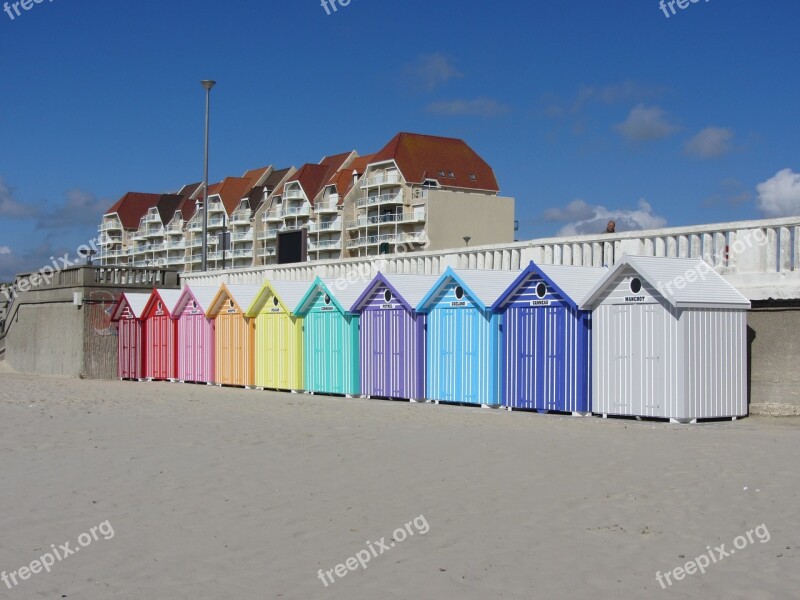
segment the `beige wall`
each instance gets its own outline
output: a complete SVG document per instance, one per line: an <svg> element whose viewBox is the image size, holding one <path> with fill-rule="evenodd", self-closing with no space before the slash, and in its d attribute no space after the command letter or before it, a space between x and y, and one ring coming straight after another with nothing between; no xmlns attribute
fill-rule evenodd
<svg viewBox="0 0 800 600"><path fill-rule="evenodd" d="M426 250L434 250L465 247L463 236L471 236L469 245L474 246L514 242L514 198L473 193L453 192L438 190L430 190L428 198L428 221L427 230L431 244Z"/></svg>

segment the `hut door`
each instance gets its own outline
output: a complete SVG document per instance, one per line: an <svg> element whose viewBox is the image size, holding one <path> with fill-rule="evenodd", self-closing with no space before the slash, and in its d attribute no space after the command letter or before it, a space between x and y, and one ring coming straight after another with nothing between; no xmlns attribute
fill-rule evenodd
<svg viewBox="0 0 800 600"><path fill-rule="evenodd" d="M540 371L537 367L536 361L537 353L537 345L541 345L542 337L539 332L540 325L537 318L539 310L534 308L513 309L518 311L517 330L512 337L518 341L519 362L517 372L517 378L518 402L514 402L514 406L521 408L536 408L536 389L537 375ZM510 352L509 359L514 355Z"/></svg>
<svg viewBox="0 0 800 600"><path fill-rule="evenodd" d="M544 409L549 410L565 410L564 395L564 382L565 324L566 310L562 307L549 307L542 310L544 335L540 338L544 346L542 354L543 367L542 371L543 377L543 391Z"/></svg>
<svg viewBox="0 0 800 600"><path fill-rule="evenodd" d="M387 384L391 367L389 364L389 345L388 341L389 333L389 320L387 316L388 311L378 310L380 311L372 311L364 317L372 319L373 331L373 350L374 354L372 362L372 378L374 393L377 396L389 396L389 392Z"/></svg>
<svg viewBox="0 0 800 600"><path fill-rule="evenodd" d="M131 319L120 319L119 336L121 350L120 361L120 376L124 378L130 378L135 377L134 370L135 336L134 321Z"/></svg>
<svg viewBox="0 0 800 600"><path fill-rule="evenodd" d="M329 391L336 393L345 393L345 388L344 384L345 376L345 362L343 352L343 344L346 333L346 320L338 313L335 312L331 313L321 313L325 323L324 327L328 345L327 351L329 355L327 358L327 365L326 369L329 380Z"/></svg>
<svg viewBox="0 0 800 600"><path fill-rule="evenodd" d="M463 362L460 366L457 382L463 386L462 394L457 395L457 399L462 399L467 403L480 403L480 392L478 378L481 369L488 369L487 365L480 364L478 329L478 320L482 317L476 309L462 309L457 311L458 317L457 329L461 332L463 339Z"/></svg>
<svg viewBox="0 0 800 600"><path fill-rule="evenodd" d="M395 397L405 397L403 383L406 373L406 358L404 332L404 309L393 309L388 311L383 311L387 314L386 325L386 350L389 354L390 360L390 366L388 374L389 395Z"/></svg>
<svg viewBox="0 0 800 600"><path fill-rule="evenodd" d="M661 400L664 393L664 381L662 375L661 347L663 340L663 312L659 304L650 304L636 307L641 313L642 333L638 338L641 342L641 393L640 404L645 409L642 414L651 414L653 410L660 408L662 404Z"/></svg>
<svg viewBox="0 0 800 600"><path fill-rule="evenodd" d="M610 362L611 368L608 374L608 381L610 405L610 412L627 414L631 408L631 384L633 372L633 358L632 337L631 332L632 318L630 306L611 306L612 316L609 331L609 335L611 339L610 349L612 354Z"/></svg>
<svg viewBox="0 0 800 600"><path fill-rule="evenodd" d="M184 336L182 341L184 354L184 362L183 367L185 371L182 375L189 381L197 381L199 370L199 357L204 356L208 350L204 347L204 337L198 334L198 315L187 316L181 317L181 324L184 325Z"/></svg>
<svg viewBox="0 0 800 600"><path fill-rule="evenodd" d="M235 365L238 361L234 355L233 331L232 324L233 320L231 316L225 315L220 315L217 320L220 330L219 334L221 339L220 373L218 375L220 383L228 385L232 384L233 380Z"/></svg>
<svg viewBox="0 0 800 600"><path fill-rule="evenodd" d="M439 386L437 398L447 401L454 401L460 396L462 388L461 379L461 361L457 360L458 352L458 345L461 340L461 334L458 315L463 311L456 309L442 309L440 314L441 324L440 338L441 350L441 357L431 357L434 363L431 367L439 370Z"/></svg>
<svg viewBox="0 0 800 600"><path fill-rule="evenodd" d="M167 334L164 319L163 317L152 317L152 355L153 366L152 371L152 376L157 379L163 379L167 378L166 367L167 342L166 338Z"/></svg>

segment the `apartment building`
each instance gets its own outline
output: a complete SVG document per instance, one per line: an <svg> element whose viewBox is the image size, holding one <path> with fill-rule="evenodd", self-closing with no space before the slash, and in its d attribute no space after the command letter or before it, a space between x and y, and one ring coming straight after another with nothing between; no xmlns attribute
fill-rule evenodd
<svg viewBox="0 0 800 600"><path fill-rule="evenodd" d="M355 190L346 200L347 226L347 256L367 256L400 251L431 250L458 247L470 242L474 245L509 242L514 240L514 199L499 197L499 187L491 167L462 140L409 133L399 133L371 159Z"/></svg>
<svg viewBox="0 0 800 600"><path fill-rule="evenodd" d="M242 177L229 177L208 187L208 269L240 268L278 263L280 234L303 231L307 260L317 260L507 242L514 240L514 199L500 196L498 183L490 166L461 139L400 132L375 154L360 156L355 150L325 157L318 163L306 163L300 169L264 167L246 172ZM202 184L190 184L175 194L126 193L102 218L99 261L105 265L169 266L187 272L202 268Z"/></svg>
<svg viewBox="0 0 800 600"><path fill-rule="evenodd" d="M277 262L278 242L279 234L284 233L305 230L307 237L307 251L309 259L318 259L320 255L319 245L321 234L325 249L323 253L341 257L342 219L338 218L339 205L332 206L329 200L324 206L317 203L328 181L338 173L350 166L357 157L356 151L324 157L318 164L309 163L305 164L285 180L256 214L256 222L260 224L258 233L259 247L256 265L273 264ZM336 232L338 226L338 248L333 248Z"/></svg>

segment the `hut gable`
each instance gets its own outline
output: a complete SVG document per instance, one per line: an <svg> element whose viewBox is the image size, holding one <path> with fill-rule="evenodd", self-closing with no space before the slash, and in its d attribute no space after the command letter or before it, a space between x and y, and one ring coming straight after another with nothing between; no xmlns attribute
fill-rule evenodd
<svg viewBox="0 0 800 600"><path fill-rule="evenodd" d="M254 317L263 312L268 312L293 314L308 290L308 282L290 281L272 281L264 284L246 311L248 317Z"/></svg>
<svg viewBox="0 0 800 600"><path fill-rule="evenodd" d="M306 293L297 305L296 314L302 316L312 311L321 312L337 311L342 314L350 314L350 308L366 287L366 283L362 280L350 281L343 279L327 280L317 277L308 289Z"/></svg>
<svg viewBox="0 0 800 600"><path fill-rule="evenodd" d="M180 296L176 302L172 314L173 318L179 318L185 311L189 314L206 314L219 290L219 288L210 286L188 286L181 291Z"/></svg>
<svg viewBox="0 0 800 600"><path fill-rule="evenodd" d="M143 311L143 318L148 318L154 316L166 316L171 317L174 313L177 304L182 294L180 290L158 289L154 289L150 296L146 305Z"/></svg>
<svg viewBox="0 0 800 600"><path fill-rule="evenodd" d="M207 316L214 317L222 312L226 312L230 314L237 313L244 314L260 290L260 287L255 285L232 285L222 284L218 292L212 301L207 312Z"/></svg>
<svg viewBox="0 0 800 600"><path fill-rule="evenodd" d="M120 297L112 313L111 321L118 321L122 318L132 318L139 319L143 318L145 308L150 298L150 294L142 293L123 293Z"/></svg>
<svg viewBox="0 0 800 600"><path fill-rule="evenodd" d="M749 301L703 260L656 257L632 256L626 254L590 291L581 303L581 308L591 308L605 302L624 304L637 302L666 303L674 308L750 308ZM633 279L638 279L642 289L637 293L638 285Z"/></svg>
<svg viewBox="0 0 800 600"><path fill-rule="evenodd" d="M608 271L604 268L561 266L538 266L532 260L529 265L494 303L491 307L493 311L500 311L510 306L547 306L553 304L566 305L576 310L580 301L592 287Z"/></svg>
<svg viewBox="0 0 800 600"><path fill-rule="evenodd" d="M414 313L416 306L439 278L435 276L423 275L389 274L378 273L352 306L350 310L356 312L367 309L377 310L401 307L409 313Z"/></svg>
<svg viewBox="0 0 800 600"><path fill-rule="evenodd" d="M497 299L519 275L519 271L460 270L448 269L440 277L434 285L417 306L417 310L421 312L427 312L435 308L453 308L473 306L485 311L489 309Z"/></svg>

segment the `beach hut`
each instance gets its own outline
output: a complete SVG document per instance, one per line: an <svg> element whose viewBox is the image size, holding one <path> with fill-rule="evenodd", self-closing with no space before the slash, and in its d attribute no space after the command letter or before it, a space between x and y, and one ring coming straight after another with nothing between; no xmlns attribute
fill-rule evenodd
<svg viewBox="0 0 800 600"><path fill-rule="evenodd" d="M261 285L230 285L222 284L207 310L207 316L215 320L215 384L253 388L255 380L254 360L255 320L246 316L246 311L259 291Z"/></svg>
<svg viewBox="0 0 800 600"><path fill-rule="evenodd" d="M626 255L593 287L581 304L581 309L592 310L593 346L593 412L598 414L664 418L679 422L694 422L698 419L744 416L747 412L746 362L746 315L750 302L701 259L656 258Z"/></svg>
<svg viewBox="0 0 800 600"><path fill-rule="evenodd" d="M303 341L304 387L305 391L329 394L358 395L360 390L359 373L359 351L358 336L359 316L350 312L350 308L368 283L362 279L351 281L345 279L325 280L317 277L298 304L295 314L304 319L304 332Z"/></svg>
<svg viewBox="0 0 800 600"><path fill-rule="evenodd" d="M489 406L501 405L500 364L500 316L491 310L491 306L517 277L520 271L456 270L448 267L417 306L418 312L427 314L426 377L426 396L429 400Z"/></svg>
<svg viewBox="0 0 800 600"><path fill-rule="evenodd" d="M416 313L416 306L439 278L431 275L388 274L378 273L352 306L350 311L360 315L360 390L363 396L420 400L425 398L425 361L426 315Z"/></svg>
<svg viewBox="0 0 800 600"><path fill-rule="evenodd" d="M510 409L565 412L583 415L590 414L591 312L579 310L578 304L608 270L604 268L540 265L531 262L491 307L493 311L501 314L503 337L501 347L502 396L504 405Z"/></svg>
<svg viewBox="0 0 800 600"><path fill-rule="evenodd" d="M118 323L118 377L122 379L143 380L145 367L144 338L142 317L144 309L150 297L148 293L122 293L112 312L111 321Z"/></svg>
<svg viewBox="0 0 800 600"><path fill-rule="evenodd" d="M303 319L293 312L308 290L310 282L288 281L267 281L263 286L247 310L247 316L255 320L255 386L261 388L293 390L303 389Z"/></svg>
<svg viewBox="0 0 800 600"><path fill-rule="evenodd" d="M215 366L214 362L215 352L215 321L205 315L220 288L208 286L187 286L183 290L175 306L172 316L177 322L178 340L178 352L177 377L181 382L210 383L214 382Z"/></svg>
<svg viewBox="0 0 800 600"><path fill-rule="evenodd" d="M178 341L176 321L172 319L172 312L181 293L180 290L164 290L154 289L143 311L142 318L144 326L144 347L145 359L144 378L151 380L175 380L177 376Z"/></svg>

